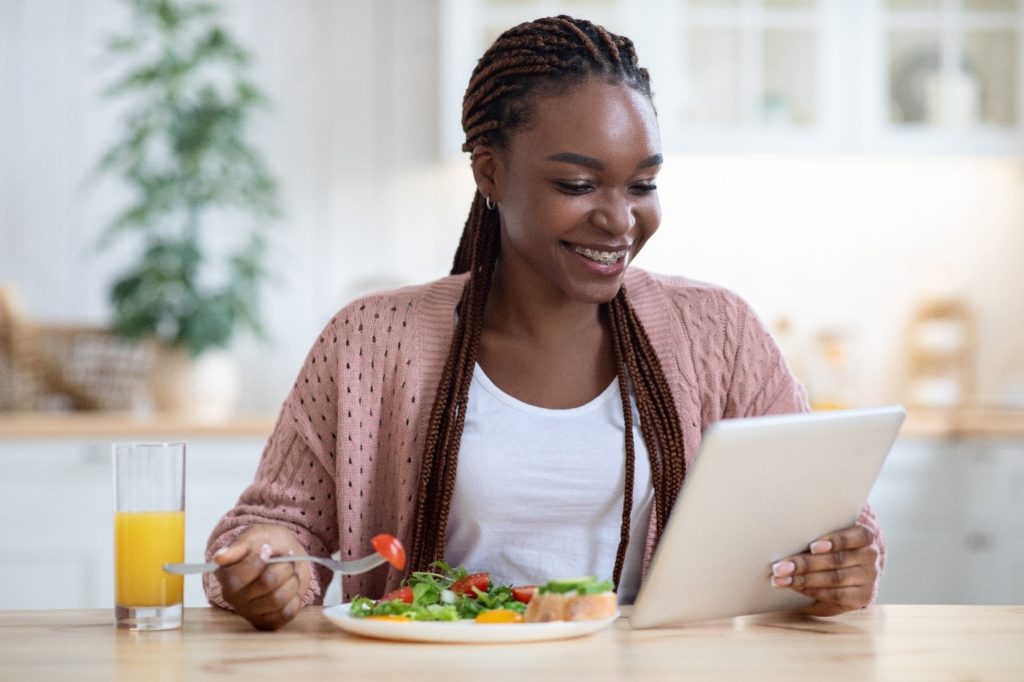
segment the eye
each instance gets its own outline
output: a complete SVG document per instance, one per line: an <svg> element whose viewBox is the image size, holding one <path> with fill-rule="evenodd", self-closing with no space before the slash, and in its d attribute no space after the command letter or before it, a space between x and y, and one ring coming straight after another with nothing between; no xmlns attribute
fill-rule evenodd
<svg viewBox="0 0 1024 682"><path fill-rule="evenodd" d="M647 181L645 182L637 183L631 186L631 191L638 194L648 194L657 190L657 185L652 181Z"/></svg>
<svg viewBox="0 0 1024 682"><path fill-rule="evenodd" d="M555 183L559 190L567 194L574 195L579 195L586 194L594 188L591 184L584 182L575 182L557 181Z"/></svg>

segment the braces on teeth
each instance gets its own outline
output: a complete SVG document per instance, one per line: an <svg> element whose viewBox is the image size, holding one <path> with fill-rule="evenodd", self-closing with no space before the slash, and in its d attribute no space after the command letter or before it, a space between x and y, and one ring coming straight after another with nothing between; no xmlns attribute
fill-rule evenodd
<svg viewBox="0 0 1024 682"><path fill-rule="evenodd" d="M627 251L609 252L597 251L587 248L577 247L573 249L578 253L602 264L609 265L614 263L624 256Z"/></svg>

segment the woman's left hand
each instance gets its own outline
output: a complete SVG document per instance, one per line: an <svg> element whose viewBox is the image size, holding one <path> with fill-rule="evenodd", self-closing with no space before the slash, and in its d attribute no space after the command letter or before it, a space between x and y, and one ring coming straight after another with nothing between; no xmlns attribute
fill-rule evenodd
<svg viewBox="0 0 1024 682"><path fill-rule="evenodd" d="M869 605L873 600L880 570L879 565L880 551L876 530L858 523L852 526L824 536L811 543L808 552L786 558L772 565L772 585L782 588L789 588L815 599L814 603L802 611L810 615L831 616Z"/></svg>

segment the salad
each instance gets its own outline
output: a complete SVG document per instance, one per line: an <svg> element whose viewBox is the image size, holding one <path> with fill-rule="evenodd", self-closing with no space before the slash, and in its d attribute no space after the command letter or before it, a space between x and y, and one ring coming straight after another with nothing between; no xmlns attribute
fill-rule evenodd
<svg viewBox="0 0 1024 682"><path fill-rule="evenodd" d="M470 619L483 623L510 623L521 622L528 603L537 589L531 585L514 587L509 585L492 584L487 572L470 574L464 567L451 568L447 563L440 561L431 565L432 571L413 572L403 587L383 595L378 601L358 595L351 603L349 612L352 617L398 621L454 621Z"/></svg>

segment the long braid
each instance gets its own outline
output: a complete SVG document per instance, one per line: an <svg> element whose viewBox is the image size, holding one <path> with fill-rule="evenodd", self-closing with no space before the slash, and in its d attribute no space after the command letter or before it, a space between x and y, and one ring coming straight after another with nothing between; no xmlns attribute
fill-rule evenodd
<svg viewBox="0 0 1024 682"><path fill-rule="evenodd" d="M653 487L655 491L656 533L660 536L685 475L684 445L681 424L674 406L669 388L656 353L640 321L628 300L623 286L609 305L613 334L624 348L624 360L634 387L642 434L648 449ZM627 448L630 447L631 432L626 432Z"/></svg>
<svg viewBox="0 0 1024 682"><path fill-rule="evenodd" d="M615 586L619 583L625 559L625 548L628 544L630 532L635 468L635 449L633 437L633 421L632 408L629 397L629 388L626 357L632 352L620 331L621 321L614 317L617 311L610 305L612 338L621 403L623 407L626 457L625 468L623 515L620 527L620 540L613 569L613 579ZM655 490L660 488L660 474L655 466L651 466L652 479Z"/></svg>
<svg viewBox="0 0 1024 682"><path fill-rule="evenodd" d="M581 83L594 75L621 82L651 97L649 72L639 66L633 42L589 22L560 15L522 24L503 33L481 58L472 75L463 102L464 151L471 152L478 145L506 146L508 135L529 122L531 95L549 88ZM410 559L411 570L421 570L444 556L445 538L470 385L479 350L484 310L498 254L500 221L497 210L489 210L479 192L475 196L454 260L451 274L470 273L458 307L459 318L430 417L424 451ZM625 472L623 512L612 580L618 586L630 537L635 455L630 387L635 397L641 432L648 450L656 508L655 529L659 538L686 473L682 426L655 349L622 288L613 300L602 307L610 325L625 426Z"/></svg>
<svg viewBox="0 0 1024 682"><path fill-rule="evenodd" d="M432 562L443 558L444 540L456 472L458 451L464 424L469 387L479 348L483 311L498 251L498 218L496 212L487 210L481 196L477 193L453 264L453 274L471 272L459 304L459 319L430 417L418 491L418 506L410 555L413 569L425 568Z"/></svg>

